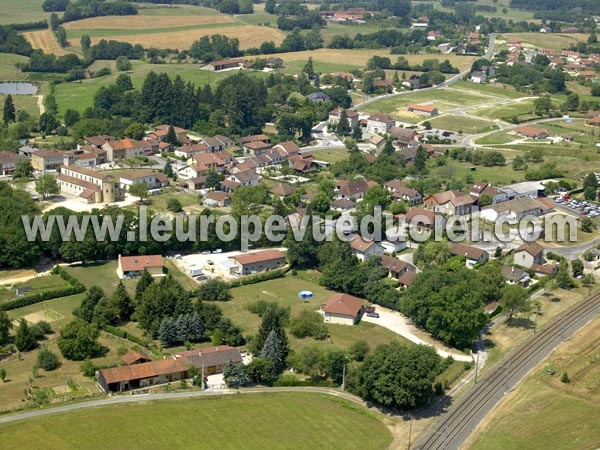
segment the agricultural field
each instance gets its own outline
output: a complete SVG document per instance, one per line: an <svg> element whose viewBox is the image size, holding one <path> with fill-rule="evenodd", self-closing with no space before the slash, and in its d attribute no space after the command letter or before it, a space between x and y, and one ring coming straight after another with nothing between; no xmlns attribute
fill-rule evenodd
<svg viewBox="0 0 600 450"><path fill-rule="evenodd" d="M0 25L19 23L33 22L48 19L50 15L42 10L41 6L44 0L20 0L18 1L4 1L0 10Z"/></svg>
<svg viewBox="0 0 600 450"><path fill-rule="evenodd" d="M227 396L216 398L200 398L105 406L39 417L34 420L26 420L0 426L0 433L11 436L5 447L14 449L33 448L62 449L88 447L104 447L137 449L152 448L185 448L197 447L200 441L205 448L234 449L238 448L257 449L267 448L280 449L288 448L309 449L316 448L385 449L392 443L392 435L384 425L380 416L343 400L330 398L324 395L301 393L267 393L238 396ZM264 420L269 417L277 420Z"/></svg>
<svg viewBox="0 0 600 450"><path fill-rule="evenodd" d="M465 134L476 134L485 132L491 130L493 126L489 121L476 119L474 118L450 114L444 114L429 120L429 121L433 127L455 132L459 132L461 131Z"/></svg>
<svg viewBox="0 0 600 450"><path fill-rule="evenodd" d="M525 20L533 22L539 22L539 20L533 20L533 12L529 11L525 11L510 7L510 1L508 0L501 1L491 0L480 0L476 3L479 5L485 5L492 6L497 8L496 12L477 11L477 15L481 15L485 17L501 17L506 20L511 20L518 21ZM424 1L418 0L413 2L413 5L424 4L429 6L432 5L437 10L449 13L454 13L455 9L452 7L445 7L441 6L441 3L436 2L432 3Z"/></svg>
<svg viewBox="0 0 600 450"><path fill-rule="evenodd" d="M546 48L560 50L567 48L574 44L587 40L588 36L587 34L569 34L547 33L506 33L498 36L496 42L501 41L507 41L511 39L521 40L524 46L528 46L538 48Z"/></svg>
<svg viewBox="0 0 600 450"><path fill-rule="evenodd" d="M600 421L598 417L600 366L597 362L600 357L600 319L595 319L572 338L560 346L553 354L534 369L524 382L506 396L501 403L482 423L476 431L469 447L472 450L495 450L509 447L527 450L546 449L551 442L552 449L597 448L600 443ZM564 373L568 373L570 383L564 383L560 380ZM551 375L549 369L555 372Z"/></svg>
<svg viewBox="0 0 600 450"><path fill-rule="evenodd" d="M0 53L0 81L22 81L27 79L28 74L23 72L14 65L20 62L21 63L25 63L30 59L24 56L12 54L4 53Z"/></svg>
<svg viewBox="0 0 600 450"><path fill-rule="evenodd" d="M26 95L12 95L13 102L17 111L21 110L25 111L32 117L37 118L40 113L38 102L38 96ZM0 109L3 107L6 97L4 94L0 94Z"/></svg>
<svg viewBox="0 0 600 450"><path fill-rule="evenodd" d="M68 22L65 26L70 43L73 48L79 48L81 35L86 34L92 38L92 45L103 39L110 39L142 45L146 47L177 49L188 49L193 42L205 35L222 34L232 38L238 38L240 42L240 48L256 47L266 41L273 41L277 44L281 43L285 36L282 32L275 28L247 24L235 19L229 15L221 14L209 8L188 6L166 8L162 7L140 9L139 14L134 16L117 16L89 18L78 21Z"/></svg>
<svg viewBox="0 0 600 450"><path fill-rule="evenodd" d="M53 53L60 56L70 53L67 49L61 48L54 34L48 29L44 30L40 30L24 32L23 35L29 42L34 49L42 49L46 53Z"/></svg>

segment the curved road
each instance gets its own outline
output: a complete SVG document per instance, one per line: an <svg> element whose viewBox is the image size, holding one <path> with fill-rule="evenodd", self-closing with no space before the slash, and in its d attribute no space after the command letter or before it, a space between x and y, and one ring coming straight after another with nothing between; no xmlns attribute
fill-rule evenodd
<svg viewBox="0 0 600 450"><path fill-rule="evenodd" d="M456 404L435 423L434 427L424 434L417 443L414 449L427 450L451 450L459 449L480 422L496 405L503 397L503 395L519 383L535 366L541 362L564 340L573 334L595 317L600 314L600 294L595 294L567 310L563 316L538 333L531 339L512 353L483 377L481 381Z"/></svg>

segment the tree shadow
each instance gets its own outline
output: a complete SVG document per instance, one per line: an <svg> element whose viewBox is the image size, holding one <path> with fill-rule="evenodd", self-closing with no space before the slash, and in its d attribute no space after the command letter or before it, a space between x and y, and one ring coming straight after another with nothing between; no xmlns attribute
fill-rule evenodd
<svg viewBox="0 0 600 450"><path fill-rule="evenodd" d="M525 318L513 317L513 318L509 320L508 319L506 323L508 327L513 328L517 328L528 329L533 327L533 322L530 318Z"/></svg>

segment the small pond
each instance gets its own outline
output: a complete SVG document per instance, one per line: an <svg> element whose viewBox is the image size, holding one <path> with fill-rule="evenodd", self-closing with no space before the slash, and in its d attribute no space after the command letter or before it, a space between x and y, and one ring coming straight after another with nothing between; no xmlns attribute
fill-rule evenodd
<svg viewBox="0 0 600 450"><path fill-rule="evenodd" d="M37 85L31 83L25 82L0 82L0 94L23 95L32 95L36 94L38 89Z"/></svg>

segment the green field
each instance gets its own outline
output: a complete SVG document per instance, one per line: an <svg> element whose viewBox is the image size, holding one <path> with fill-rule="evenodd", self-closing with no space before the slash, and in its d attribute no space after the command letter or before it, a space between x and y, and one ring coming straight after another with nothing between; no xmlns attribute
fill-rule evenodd
<svg viewBox="0 0 600 450"><path fill-rule="evenodd" d="M463 92L479 94L480 95L487 95L500 98L513 99L523 97L524 94L516 91L512 86L499 83L493 83L479 84L470 82L460 81L453 84L450 90L459 90Z"/></svg>
<svg viewBox="0 0 600 450"><path fill-rule="evenodd" d="M337 149L327 149L312 151L311 154L318 160L325 161L330 163L334 163L341 160L348 158L349 152L344 148Z"/></svg>
<svg viewBox="0 0 600 450"><path fill-rule="evenodd" d="M35 118L39 116L40 110L39 112L38 99L36 96L26 95L13 95L13 102L15 106L17 112L22 110L27 112L30 116ZM3 108L6 97L4 94L0 94L0 109Z"/></svg>
<svg viewBox="0 0 600 450"><path fill-rule="evenodd" d="M506 105L496 105L494 106L470 109L467 113L483 117L494 119L501 119L506 121L510 120L513 116L520 116L528 114L532 114L534 100L530 99L517 102Z"/></svg>
<svg viewBox="0 0 600 450"><path fill-rule="evenodd" d="M505 131L499 131L494 133L493 133L483 137L476 140L475 143L479 145L500 145L508 143L518 139L519 138L516 134L512 134Z"/></svg>
<svg viewBox="0 0 600 450"><path fill-rule="evenodd" d="M487 167L482 165L474 166L470 163L451 161L445 166L433 170L433 175L440 178L445 179L465 180L467 176L472 180L485 181L491 183L496 186L501 186L517 182L524 181L524 171L513 171L510 164L500 167ZM476 167L475 171L470 170L471 167Z"/></svg>
<svg viewBox="0 0 600 450"><path fill-rule="evenodd" d="M344 401L316 394L278 393L200 399L176 400L105 406L41 417L0 426L0 433L11 438L3 440L3 448L25 449L44 448L48 449L89 448L119 448L138 449L157 448L284 449L294 448L301 449L328 448L385 449L392 443L392 435L376 415Z"/></svg>
<svg viewBox="0 0 600 450"><path fill-rule="evenodd" d="M21 81L27 79L28 74L23 72L14 65L19 62L23 63L28 61L30 59L28 57L12 54L0 53L0 81Z"/></svg>
<svg viewBox="0 0 600 450"><path fill-rule="evenodd" d="M596 319L566 343L562 345L545 361L534 369L525 381L505 398L499 406L476 432L471 450L497 450L509 448L516 448L526 450L542 450L550 447L557 450L594 449L600 445L600 415L598 410L600 370L600 366L597 362L600 355L600 321ZM572 383L561 383L560 378L566 371ZM550 368L555 371L555 375L549 375L546 370Z"/></svg>
<svg viewBox="0 0 600 450"><path fill-rule="evenodd" d="M50 14L43 11L41 7L43 0L18 0L20 1L6 0L8 1L3 1L0 10L0 25L4 24L32 22L47 19L49 18Z"/></svg>
<svg viewBox="0 0 600 450"><path fill-rule="evenodd" d="M476 134L485 132L491 130L493 125L489 121L476 119L469 117L465 117L457 115L447 114L429 120L429 121L433 127L456 132L462 131L465 134Z"/></svg>
<svg viewBox="0 0 600 450"><path fill-rule="evenodd" d="M108 296L116 289L119 279L116 273L117 265L116 261L110 262L93 264L82 266L83 265L66 267L66 270L74 276L87 288L94 286L100 286ZM135 292L136 280L122 280L130 293Z"/></svg>
<svg viewBox="0 0 600 450"><path fill-rule="evenodd" d="M497 37L497 40L505 40L516 39L521 40L524 44L538 48L546 48L558 50L568 48L572 45L587 40L588 36L587 34L579 34L537 33L506 33Z"/></svg>
<svg viewBox="0 0 600 450"><path fill-rule="evenodd" d="M201 69L200 65L188 63L184 64L151 64L140 61L132 61L133 71L126 72L131 76L134 88L140 88L145 78L149 72L166 73L173 77L180 75L186 82L190 81L198 85L209 83L214 85L224 78L236 72L216 73ZM55 88L55 96L61 115L67 108L82 111L93 104L94 95L100 87L112 85L121 72L115 72L107 76L73 82L58 84ZM260 76L264 74L256 74Z"/></svg>
<svg viewBox="0 0 600 450"><path fill-rule="evenodd" d="M58 275L51 275L34 278L29 281L17 284L10 288L4 286L0 287L0 301L16 299L15 287L28 286L32 288L32 292L25 295L31 295L44 292L50 290L66 287L70 284Z"/></svg>

